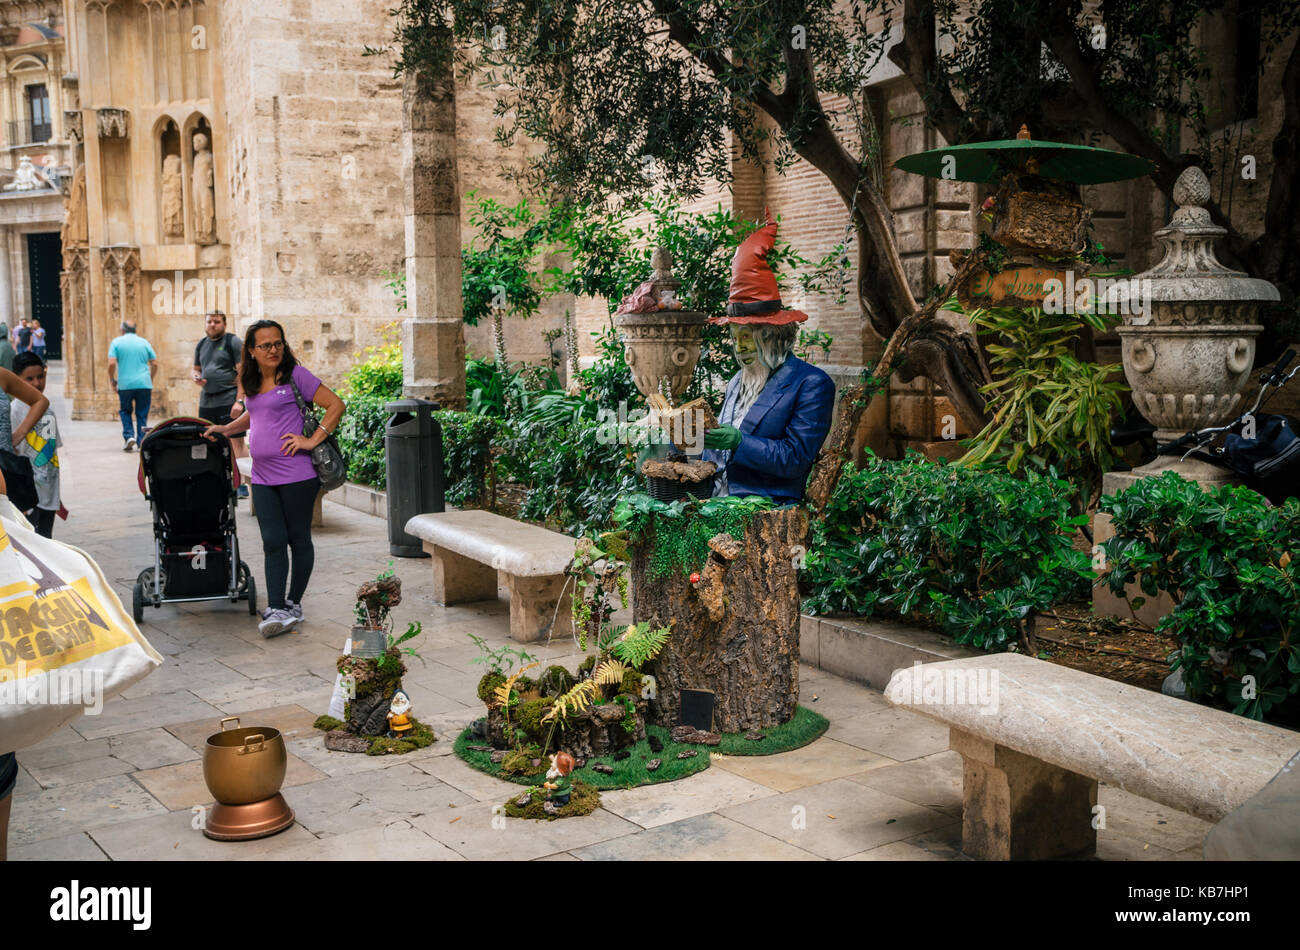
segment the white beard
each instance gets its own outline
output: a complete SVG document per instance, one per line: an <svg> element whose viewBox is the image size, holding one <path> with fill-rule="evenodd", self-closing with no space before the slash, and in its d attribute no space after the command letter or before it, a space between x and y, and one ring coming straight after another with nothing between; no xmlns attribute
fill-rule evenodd
<svg viewBox="0 0 1300 950"><path fill-rule="evenodd" d="M756 357L750 364L743 366L736 396L732 418L730 424L738 427L761 393L771 375L771 370Z"/></svg>

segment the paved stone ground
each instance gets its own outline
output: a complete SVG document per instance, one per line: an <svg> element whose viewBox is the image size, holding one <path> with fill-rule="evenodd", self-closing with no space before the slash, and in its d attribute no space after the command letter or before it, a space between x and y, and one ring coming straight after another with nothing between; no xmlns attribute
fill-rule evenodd
<svg viewBox="0 0 1300 950"><path fill-rule="evenodd" d="M428 595L428 562L399 559L396 567L406 583L396 621L422 620L426 631L405 682L418 716L432 724L441 739L430 748L403 756L378 758L325 751L311 722L329 703L337 654L349 631L351 598L358 584L388 566L386 522L326 501L324 527L316 531L317 562L300 631L266 642L241 603L188 604L149 609L143 631L167 663L136 686L32 748L22 750L10 832L11 859L557 859L723 859L960 860L961 760L947 746L946 731L920 715L889 707L878 692L804 666L801 701L831 719L829 734L804 749L771 758L715 758L712 769L680 782L602 794L603 808L586 818L547 823L512 820L494 829L492 809L519 788L471 770L450 753L458 730L481 714L471 632L496 645L507 641L508 606L503 602L448 608L434 605ZM57 523L55 535L89 551L129 605L134 576L152 561L151 517L134 481L139 456L122 453L117 423L69 422L57 368L49 386L68 447L60 449L69 521ZM292 829L271 838L241 843L212 842L191 827L191 807L210 803L201 772L202 744L228 714L283 730L290 754L285 793L298 818ZM1207 823L1103 785L1106 826L1099 834L1099 857L1112 860L1197 859ZM259 533L243 502L238 520L243 553L262 585ZM578 663L570 645L542 650L548 662Z"/></svg>

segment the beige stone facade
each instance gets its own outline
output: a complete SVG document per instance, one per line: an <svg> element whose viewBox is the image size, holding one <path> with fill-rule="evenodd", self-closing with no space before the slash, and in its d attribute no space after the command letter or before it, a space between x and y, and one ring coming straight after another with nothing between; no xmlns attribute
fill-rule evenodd
<svg viewBox="0 0 1300 950"><path fill-rule="evenodd" d="M21 318L40 318L47 335L47 355L57 358L62 350L62 313L59 282L60 260L59 233L64 217L64 199L73 169L70 146L66 143L63 112L68 94L62 81L68 65L61 5L57 0L42 2L0 1L0 120L3 124L3 150L0 154L0 319L12 329Z"/></svg>

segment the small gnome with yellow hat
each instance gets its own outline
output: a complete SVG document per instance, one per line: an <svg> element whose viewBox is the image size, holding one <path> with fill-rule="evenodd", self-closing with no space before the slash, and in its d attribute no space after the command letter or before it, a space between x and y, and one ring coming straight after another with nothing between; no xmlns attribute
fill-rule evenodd
<svg viewBox="0 0 1300 950"><path fill-rule="evenodd" d="M727 385L718 427L705 432L705 458L718 464L714 495L769 496L777 505L798 503L803 499L807 477L831 424L836 387L824 371L792 355L798 324L809 318L801 311L785 309L767 257L776 242L777 224L765 209L766 225L749 235L737 249L733 259L730 293L725 316L710 319L712 323L730 326L735 356L742 369Z"/></svg>

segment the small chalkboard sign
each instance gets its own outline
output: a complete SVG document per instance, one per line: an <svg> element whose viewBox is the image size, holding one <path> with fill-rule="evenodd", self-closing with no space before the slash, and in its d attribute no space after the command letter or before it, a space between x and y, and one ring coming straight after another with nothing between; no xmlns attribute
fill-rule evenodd
<svg viewBox="0 0 1300 950"><path fill-rule="evenodd" d="M679 691L679 707L678 724L691 726L699 731L712 732L715 701L715 694L712 690L683 689Z"/></svg>

